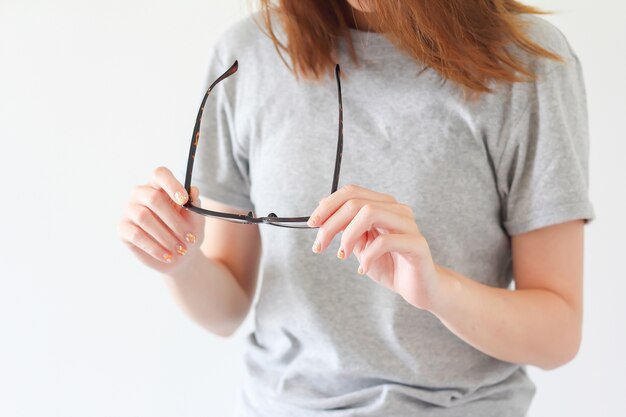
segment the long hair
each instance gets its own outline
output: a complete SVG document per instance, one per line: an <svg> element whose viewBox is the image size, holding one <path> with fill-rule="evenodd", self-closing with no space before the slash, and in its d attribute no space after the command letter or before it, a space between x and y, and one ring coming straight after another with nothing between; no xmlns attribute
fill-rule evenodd
<svg viewBox="0 0 626 417"><path fill-rule="evenodd" d="M523 66L506 47L512 44L531 54L561 61L561 57L531 41L525 32L525 22L517 16L522 13L543 14L550 13L512 0L371 0L370 5L376 30L382 32L395 45L406 52L418 62L437 71L446 80L451 80L462 86L465 93L474 96L493 90L487 85L490 80L509 82L529 81L535 79L535 74ZM346 0L259 0L266 31L272 40L282 60L286 63L282 53L290 55L294 75L318 80L334 69L336 48L339 40L345 38L352 60L359 62L351 40L346 13ZM286 43L279 40L274 29L273 15L279 18L287 38Z"/></svg>

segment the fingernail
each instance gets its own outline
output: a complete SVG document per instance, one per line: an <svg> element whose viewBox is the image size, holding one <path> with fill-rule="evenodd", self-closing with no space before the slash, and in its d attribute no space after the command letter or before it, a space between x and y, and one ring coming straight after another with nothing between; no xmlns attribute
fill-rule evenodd
<svg viewBox="0 0 626 417"><path fill-rule="evenodd" d="M183 247L183 246L179 244L177 247L177 253L182 256L186 255L187 249Z"/></svg>
<svg viewBox="0 0 626 417"><path fill-rule="evenodd" d="M359 275L360 274L363 275L364 273L363 269L361 265L360 264L357 271Z"/></svg>
<svg viewBox="0 0 626 417"><path fill-rule="evenodd" d="M169 253L164 253L163 256L164 260L169 263L171 263L172 259L172 255Z"/></svg>
<svg viewBox="0 0 626 417"><path fill-rule="evenodd" d="M315 226L319 221L319 217L320 216L316 215L310 218L307 223L310 226Z"/></svg>
<svg viewBox="0 0 626 417"><path fill-rule="evenodd" d="M339 249L337 253L337 257L340 259L344 259L345 257L345 253L343 249Z"/></svg>
<svg viewBox="0 0 626 417"><path fill-rule="evenodd" d="M176 191L174 197L175 195L175 198L179 205L180 204L184 204L186 199L185 195L181 192L180 191Z"/></svg>
<svg viewBox="0 0 626 417"><path fill-rule="evenodd" d="M321 248L321 246L320 242L316 240L313 245L312 247L312 251L315 253L319 253Z"/></svg>

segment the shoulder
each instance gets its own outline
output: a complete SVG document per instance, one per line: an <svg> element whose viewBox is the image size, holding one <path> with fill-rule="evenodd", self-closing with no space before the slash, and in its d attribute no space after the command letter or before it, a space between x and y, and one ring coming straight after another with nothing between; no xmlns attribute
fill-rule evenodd
<svg viewBox="0 0 626 417"><path fill-rule="evenodd" d="M234 21L215 38L213 45L214 52L223 62L228 62L238 59L247 60L251 58L258 62L264 56L275 53L275 49L265 27L263 15L259 11L249 14Z"/></svg>
<svg viewBox="0 0 626 417"><path fill-rule="evenodd" d="M533 104L543 100L561 101L564 94L576 94L584 97L584 83L581 63L567 38L560 29L544 18L533 14L518 14L522 24L521 29L530 41L561 57L562 61L535 55L523 50L517 45L510 46L508 50L520 64L534 74L536 78L532 80L512 83L499 83L495 89L496 95L485 95L485 100L498 108L504 104L510 118L520 121L522 115L533 109ZM549 107L539 106L543 110Z"/></svg>
<svg viewBox="0 0 626 417"><path fill-rule="evenodd" d="M524 23L526 34L534 41L538 43L547 49L551 50L558 53L571 53L572 51L567 39L561 30L555 25L539 15L524 13L519 15L519 19Z"/></svg>
<svg viewBox="0 0 626 417"><path fill-rule="evenodd" d="M546 137L557 136L576 130L583 134L586 130L586 94L581 63L567 38L554 24L539 16L530 14L520 14L520 18L523 22L522 30L531 41L561 57L563 62L529 54L516 46L510 50L519 63L536 75L536 80L511 83L499 83L492 94L485 94L477 106L477 113L493 145L492 149L499 166L505 167L506 155L513 155L518 144ZM507 172L498 168L498 172Z"/></svg>
<svg viewBox="0 0 626 417"><path fill-rule="evenodd" d="M522 52L519 47L515 48L514 52L524 63L527 67L538 75L549 73L554 69L574 62L578 60L577 56L568 40L561 30L552 23L542 17L537 15L524 13L518 16L521 23L523 32L528 36L529 40L537 44L545 49L558 55L563 58L563 62L559 62L548 58L530 55L526 52Z"/></svg>

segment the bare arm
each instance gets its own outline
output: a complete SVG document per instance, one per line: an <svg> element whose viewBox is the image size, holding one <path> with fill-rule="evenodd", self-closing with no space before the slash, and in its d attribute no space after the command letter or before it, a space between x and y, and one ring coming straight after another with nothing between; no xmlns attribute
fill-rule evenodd
<svg viewBox="0 0 626 417"><path fill-rule="evenodd" d="M224 336L232 334L246 317L254 297L261 252L261 241L257 224L239 224L197 214L182 208L189 197L186 190L167 167L160 166L154 169L150 183L138 185L134 188L129 202L118 224L118 233L122 241L143 264L159 272L184 312L198 324L213 333ZM198 187L192 186L190 190L195 204L214 211L248 213L212 200L200 201Z"/></svg>
<svg viewBox="0 0 626 417"><path fill-rule="evenodd" d="M225 337L232 335L245 319L249 311L254 297L261 251L260 237L257 225L239 224L206 217L204 240L192 260L183 268L169 274L162 274L166 284L181 308L193 321L212 333ZM227 212L241 212L214 201L203 199L200 206L211 210Z"/></svg>
<svg viewBox="0 0 626 417"><path fill-rule="evenodd" d="M177 302L186 315L196 323L212 333L225 337L229 336L234 333L246 316L250 307L250 300L230 270L220 262L209 258L201 252L195 252L195 257L184 270L179 270L172 274L163 274L164 281Z"/></svg>
<svg viewBox="0 0 626 417"><path fill-rule="evenodd" d="M516 284L516 291L487 286L446 268L437 265L439 274L445 283L445 295L442 302L432 311L451 331L474 347L490 355L505 361L535 365L545 369L552 369L567 363L575 357L580 347L582 320L583 242L583 223L581 219L550 226L512 237L513 268Z"/></svg>

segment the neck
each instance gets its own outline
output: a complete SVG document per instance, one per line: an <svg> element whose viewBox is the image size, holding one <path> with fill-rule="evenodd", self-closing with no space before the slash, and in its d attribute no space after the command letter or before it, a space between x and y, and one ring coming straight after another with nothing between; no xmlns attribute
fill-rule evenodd
<svg viewBox="0 0 626 417"><path fill-rule="evenodd" d="M344 15L346 19L346 22L350 28L356 29L362 31L366 31L375 32L376 29L372 23L372 14L360 11L356 9L349 5L347 1L343 1Z"/></svg>

